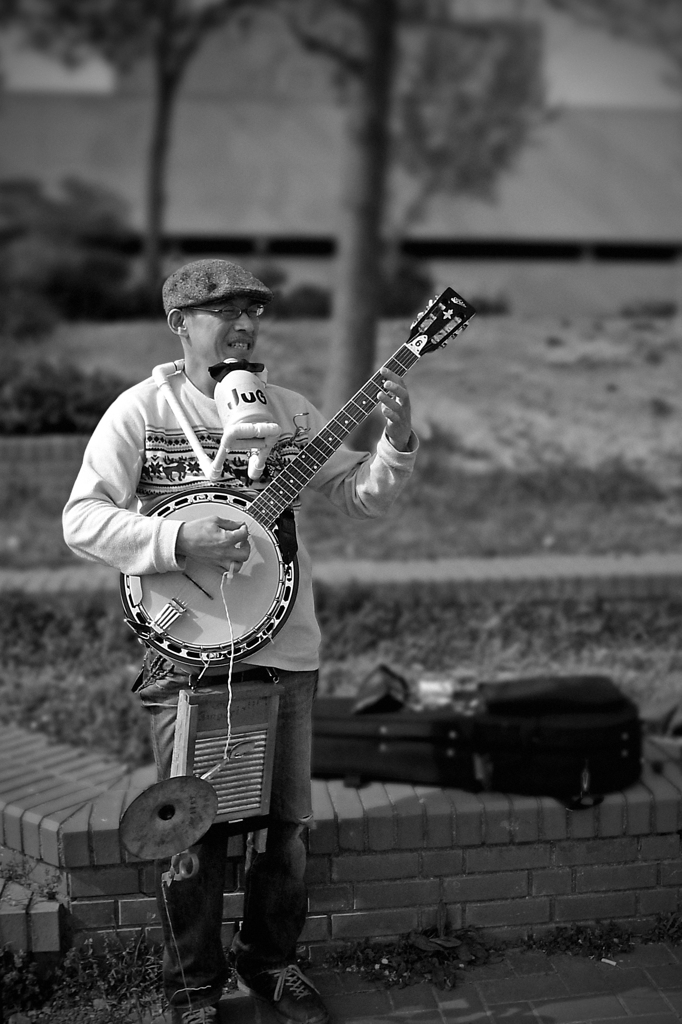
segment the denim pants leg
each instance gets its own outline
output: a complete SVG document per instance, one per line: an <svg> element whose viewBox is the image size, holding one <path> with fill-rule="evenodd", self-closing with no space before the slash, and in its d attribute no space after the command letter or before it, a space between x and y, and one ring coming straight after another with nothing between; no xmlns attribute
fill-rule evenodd
<svg viewBox="0 0 682 1024"><path fill-rule="evenodd" d="M234 941L238 969L250 972L292 961L307 912L307 892L303 879L305 868L305 849L301 833L312 818L310 790L311 712L318 672L278 672L283 690L280 700L274 756L270 822L265 851L257 852L249 840L245 878L245 909L241 929ZM200 865L194 877L164 885L161 877L168 868L168 858L156 863L156 896L164 938L163 978L169 1004L200 1006L218 1002L227 972L221 938L222 910L228 829L217 823L192 847ZM151 719L152 742L159 780L169 778L179 691L189 685L187 676L161 656L148 655L139 696Z"/></svg>
<svg viewBox="0 0 682 1024"><path fill-rule="evenodd" d="M310 773L312 732L311 723L312 705L317 685L318 671L294 673L279 671L280 683L285 689L280 701L275 748L270 813L265 850L257 851L250 836L247 848L244 894L244 913L241 927L232 944L238 973L246 978L268 968L295 962L296 945L306 919L308 898L305 880L306 850L302 832L312 824Z"/></svg>

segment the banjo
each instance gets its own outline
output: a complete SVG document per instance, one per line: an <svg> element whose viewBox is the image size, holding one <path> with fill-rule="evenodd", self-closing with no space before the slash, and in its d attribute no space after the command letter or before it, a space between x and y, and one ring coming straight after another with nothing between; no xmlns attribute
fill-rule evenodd
<svg viewBox="0 0 682 1024"><path fill-rule="evenodd" d="M146 514L185 522L216 515L247 525L251 552L238 573L231 574L209 564L188 559L184 570L138 576L122 574L119 587L127 623L143 642L180 665L200 671L226 669L235 661L243 660L267 645L284 625L294 605L298 584L298 564L295 556L284 559L276 535L278 519L352 431L378 404L383 379L378 370L370 379L254 499L213 486L181 491L156 503ZM409 337L384 365L402 377L421 356L446 345L448 339L464 330L476 310L452 289L447 287L412 323Z"/></svg>

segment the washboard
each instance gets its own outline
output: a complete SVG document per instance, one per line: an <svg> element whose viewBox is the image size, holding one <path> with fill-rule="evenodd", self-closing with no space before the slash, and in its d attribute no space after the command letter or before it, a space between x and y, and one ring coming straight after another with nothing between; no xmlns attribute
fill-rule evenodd
<svg viewBox="0 0 682 1024"><path fill-rule="evenodd" d="M214 822L232 822L267 815L269 810L278 706L282 687L272 683L249 682L233 684L230 713L231 729L229 752L234 756L209 779L218 796L218 811ZM180 692L171 772L171 776L188 775L202 777L224 759L227 734L228 687L223 685L196 691L184 690Z"/></svg>

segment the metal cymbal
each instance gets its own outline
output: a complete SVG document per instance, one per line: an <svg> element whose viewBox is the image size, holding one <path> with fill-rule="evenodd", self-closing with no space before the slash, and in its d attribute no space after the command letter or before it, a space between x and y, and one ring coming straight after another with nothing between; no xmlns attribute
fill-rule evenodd
<svg viewBox="0 0 682 1024"><path fill-rule="evenodd" d="M122 844L131 853L143 859L161 859L178 853L186 849L203 836L213 822L218 810L218 797L211 783L190 775L173 777L152 786L137 797L128 807L121 820L119 832Z"/></svg>

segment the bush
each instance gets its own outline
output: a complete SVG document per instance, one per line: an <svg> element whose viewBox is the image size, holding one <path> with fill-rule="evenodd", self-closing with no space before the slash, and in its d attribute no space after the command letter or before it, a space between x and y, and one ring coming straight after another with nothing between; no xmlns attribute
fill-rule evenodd
<svg viewBox="0 0 682 1024"><path fill-rule="evenodd" d="M511 304L507 296L500 294L496 296L491 296L475 294L469 297L469 301L479 315L509 315L511 312Z"/></svg>
<svg viewBox="0 0 682 1024"><path fill-rule="evenodd" d="M626 318L638 319L639 318L669 318L674 316L677 311L677 305L673 300L656 299L633 301L620 309L620 315Z"/></svg>
<svg viewBox="0 0 682 1024"><path fill-rule="evenodd" d="M38 340L49 334L59 318L59 313L53 302L45 295L33 292L20 285L6 287L4 294L4 321L2 331L4 337L21 341L33 341ZM0 287L2 284L2 269L0 264Z"/></svg>
<svg viewBox="0 0 682 1024"><path fill-rule="evenodd" d="M265 259L250 266L251 272L269 288L275 293L281 290L287 279L287 273L281 266L274 261L269 259Z"/></svg>
<svg viewBox="0 0 682 1024"><path fill-rule="evenodd" d="M76 319L105 319L118 315L121 304L139 303L128 285L132 261L125 251L132 234L126 223L126 211L118 197L104 189L71 178L64 181L58 195L49 195L39 182L24 179L0 182L0 213L5 229L5 240L0 251L0 285L3 289L5 312L4 332L11 337L36 338L45 333L57 318Z"/></svg>
<svg viewBox="0 0 682 1024"><path fill-rule="evenodd" d="M433 294L434 286L430 276L420 262L407 258L402 258L394 271L385 277L378 297L379 315L388 318L399 318L413 316ZM278 291L270 309L273 315L280 319L324 319L332 315L333 297L331 289L312 283L303 283L287 291ZM283 277L271 274L271 278L267 283L276 290L283 284Z"/></svg>
<svg viewBox="0 0 682 1024"><path fill-rule="evenodd" d="M433 282L424 265L417 260L404 257L399 260L395 271L384 275L381 298L380 315L389 318L412 317L424 306L427 300L433 296L435 289Z"/></svg>
<svg viewBox="0 0 682 1024"><path fill-rule="evenodd" d="M6 358L0 388L0 435L71 433L90 433L113 400L128 386L129 382L105 371L97 370L89 373L69 364L56 365L45 361L30 363Z"/></svg>
<svg viewBox="0 0 682 1024"><path fill-rule="evenodd" d="M332 307L332 297L329 289L313 284L301 284L288 292L277 296L272 304L272 314L279 319L322 319L327 318L331 315Z"/></svg>

